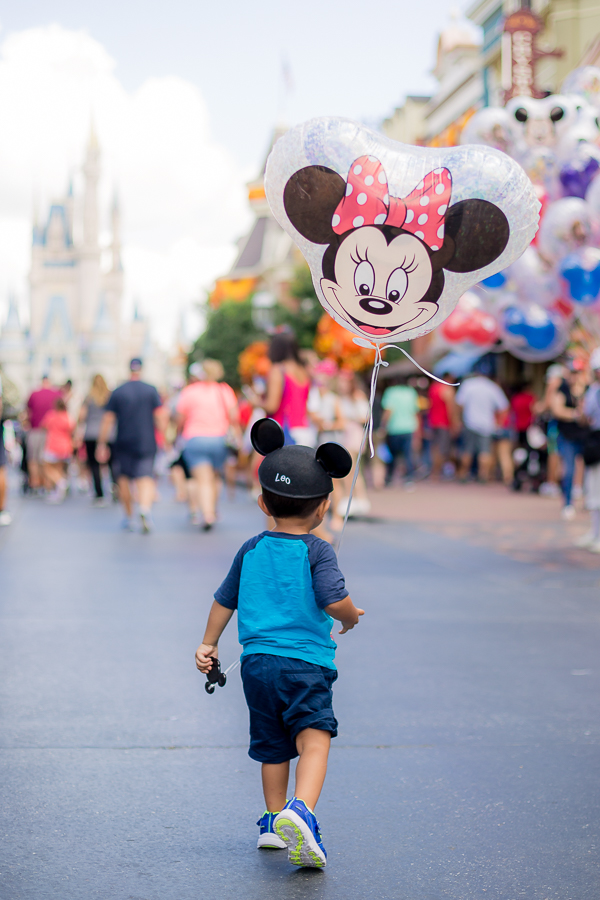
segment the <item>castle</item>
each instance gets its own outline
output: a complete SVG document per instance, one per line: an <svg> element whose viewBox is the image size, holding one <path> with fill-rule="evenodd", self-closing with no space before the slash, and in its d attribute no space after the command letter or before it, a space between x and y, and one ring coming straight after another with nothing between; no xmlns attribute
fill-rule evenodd
<svg viewBox="0 0 600 900"><path fill-rule="evenodd" d="M128 361L133 356L141 356L145 363L144 378L157 384L164 383L165 357L151 342L148 322L135 310L132 322L125 324L122 320L124 277L121 255L119 205L115 194L111 211L111 240L109 248L102 248L99 242L98 184L100 177L100 148L92 126L83 165L83 197L75 198L71 182L65 197L51 204L45 224L33 222L31 266L29 276L29 327L22 327L15 301L11 297L7 319L0 331L0 364L2 372L14 383L23 401L45 373L56 385L71 379L78 396L84 395L94 374L100 372L111 388L128 377Z"/></svg>

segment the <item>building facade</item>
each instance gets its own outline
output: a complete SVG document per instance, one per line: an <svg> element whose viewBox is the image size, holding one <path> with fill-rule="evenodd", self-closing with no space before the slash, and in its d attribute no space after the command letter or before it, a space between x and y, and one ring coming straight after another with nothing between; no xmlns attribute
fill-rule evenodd
<svg viewBox="0 0 600 900"><path fill-rule="evenodd" d="M31 265L29 276L29 327L22 327L14 298L10 299L8 316L0 332L0 366L24 399L46 374L56 385L71 379L77 394L84 394L93 375L100 372L111 388L128 376L128 359L138 355L148 361L146 375L160 384L163 379L164 357L151 342L149 324L136 310L132 321L126 324L122 322L124 283L124 273L121 259L120 208L115 194L111 210L111 236L109 248L102 248L99 239L100 214L98 204L101 154L97 138L92 128L83 165L83 195L77 204L71 184L64 197L51 204L45 222L34 221L32 232Z"/></svg>

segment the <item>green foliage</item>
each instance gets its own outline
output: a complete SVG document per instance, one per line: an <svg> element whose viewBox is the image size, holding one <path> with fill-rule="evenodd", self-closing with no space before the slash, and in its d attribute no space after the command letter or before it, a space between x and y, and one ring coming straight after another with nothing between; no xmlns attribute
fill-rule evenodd
<svg viewBox="0 0 600 900"><path fill-rule="evenodd" d="M256 327L253 321L251 299L243 302L229 300L224 302L217 308L208 311L206 329L196 341L188 358L189 363L206 358L218 359L223 365L225 370L225 380L235 389L241 385L238 371L238 356L253 341L267 339L265 333Z"/></svg>
<svg viewBox="0 0 600 900"><path fill-rule="evenodd" d="M290 295L300 301L298 312L293 312L279 303L274 309L274 326L289 326L296 335L300 348L312 348L313 346L318 323L323 314L323 309L317 298L309 268L305 263L296 267L290 289Z"/></svg>

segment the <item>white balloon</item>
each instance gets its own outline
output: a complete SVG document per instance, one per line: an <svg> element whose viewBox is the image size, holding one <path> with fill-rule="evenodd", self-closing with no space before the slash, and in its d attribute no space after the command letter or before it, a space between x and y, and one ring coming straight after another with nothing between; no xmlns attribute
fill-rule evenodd
<svg viewBox="0 0 600 900"><path fill-rule="evenodd" d="M461 295L477 282L507 267L521 255L536 233L540 206L533 188L521 167L501 151L481 146L429 148L399 144L347 118L317 118L291 129L275 145L266 164L265 189L274 217L296 242L309 264L317 295L324 308L345 328L375 343L410 340L431 331L451 313Z"/></svg>
<svg viewBox="0 0 600 900"><path fill-rule="evenodd" d="M515 121L504 108L486 107L479 110L470 118L461 132L460 144L482 144L497 149L514 156L521 130Z"/></svg>
<svg viewBox="0 0 600 900"><path fill-rule="evenodd" d="M592 224L589 205L585 200L575 197L567 197L550 204L544 214L540 227L537 243L541 254L549 261L555 262L577 249L588 244L592 235Z"/></svg>

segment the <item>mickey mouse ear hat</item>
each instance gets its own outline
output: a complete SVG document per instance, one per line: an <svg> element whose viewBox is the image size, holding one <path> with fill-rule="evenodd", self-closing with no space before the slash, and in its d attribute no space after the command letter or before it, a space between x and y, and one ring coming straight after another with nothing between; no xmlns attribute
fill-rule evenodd
<svg viewBox="0 0 600 900"><path fill-rule="evenodd" d="M264 418L257 421L251 429L251 444L257 452L265 457L260 466L258 473L261 486L272 493L295 499L310 499L327 495L333 491L332 478L343 478L351 471L352 463L351 456L343 446L334 442L325 443L315 450L301 445L284 446L284 433L280 425L272 419Z"/></svg>

